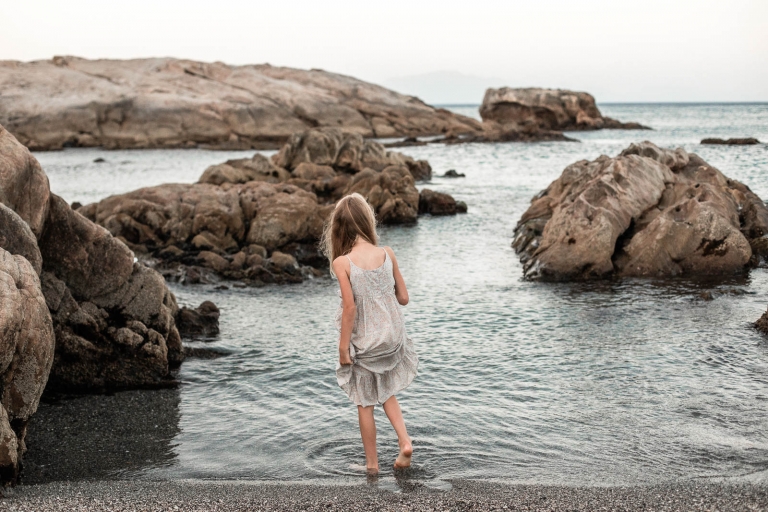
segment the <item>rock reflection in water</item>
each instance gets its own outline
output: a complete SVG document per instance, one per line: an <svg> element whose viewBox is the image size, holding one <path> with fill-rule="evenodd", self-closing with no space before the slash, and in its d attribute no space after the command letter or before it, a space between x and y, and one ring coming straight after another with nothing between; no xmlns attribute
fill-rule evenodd
<svg viewBox="0 0 768 512"><path fill-rule="evenodd" d="M110 395L91 395L60 397L44 397L36 414L30 423L27 438L28 451L24 460L22 482L26 484L38 484L52 481L120 478L130 472L171 464L175 457L173 440L179 431L179 411L180 389L126 391Z"/></svg>

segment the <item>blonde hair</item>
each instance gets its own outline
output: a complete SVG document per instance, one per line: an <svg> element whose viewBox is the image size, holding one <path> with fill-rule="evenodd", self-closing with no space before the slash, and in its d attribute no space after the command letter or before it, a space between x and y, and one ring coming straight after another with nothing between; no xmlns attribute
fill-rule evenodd
<svg viewBox="0 0 768 512"><path fill-rule="evenodd" d="M340 199L325 224L320 243L323 252L331 264L331 274L333 275L332 263L337 258L350 252L359 238L364 240L374 245L378 245L378 238L376 230L376 219L373 209L361 194L354 193Z"/></svg>

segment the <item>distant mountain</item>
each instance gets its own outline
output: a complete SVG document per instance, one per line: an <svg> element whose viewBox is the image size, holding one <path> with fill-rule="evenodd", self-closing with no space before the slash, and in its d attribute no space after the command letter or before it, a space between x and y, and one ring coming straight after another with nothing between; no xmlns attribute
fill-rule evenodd
<svg viewBox="0 0 768 512"><path fill-rule="evenodd" d="M416 96L430 104L480 104L486 89L490 87L498 87L506 84L503 79L494 77L483 77L465 74L451 70L446 70L414 75L392 78L384 81L383 85L404 94Z"/></svg>

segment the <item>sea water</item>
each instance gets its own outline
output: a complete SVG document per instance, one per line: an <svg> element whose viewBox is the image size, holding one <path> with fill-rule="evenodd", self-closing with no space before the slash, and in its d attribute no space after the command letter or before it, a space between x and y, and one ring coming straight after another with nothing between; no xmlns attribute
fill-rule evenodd
<svg viewBox="0 0 768 512"><path fill-rule="evenodd" d="M418 378L398 396L415 447L413 479L496 478L512 481L582 485L648 483L673 479L768 478L768 340L750 326L768 308L768 271L756 268L747 275L716 280L676 279L629 279L573 284L523 281L522 268L510 245L515 225L533 197L574 161L617 154L632 142L646 140L695 152L728 176L741 181L768 200L768 146L701 146L702 137L754 137L768 142L768 104L600 105L605 115L654 127L653 131L609 130L568 134L581 142L431 145L398 150L431 163L436 177L417 186L447 192L468 204L469 213L451 217L421 217L416 225L380 228L382 243L394 247L412 300L403 311L421 361ZM297 285L218 290L213 285L171 286L180 304L193 306L210 299L221 308L221 335L193 343L228 353L216 360L189 359L181 366L177 434L167 445L168 456L131 473L131 477L170 478L324 479L358 475L363 458L355 408L336 384L337 335L332 322L338 303L336 282L327 276ZM140 187L169 182L195 182L206 166L253 152L76 149L36 154L50 178L52 190L69 201L85 203ZM397 441L382 411L377 409L381 466L387 469L397 454ZM452 107L459 113L477 117L477 106ZM440 178L449 168L466 174L465 178ZM715 300L702 300L701 293L711 291Z"/></svg>

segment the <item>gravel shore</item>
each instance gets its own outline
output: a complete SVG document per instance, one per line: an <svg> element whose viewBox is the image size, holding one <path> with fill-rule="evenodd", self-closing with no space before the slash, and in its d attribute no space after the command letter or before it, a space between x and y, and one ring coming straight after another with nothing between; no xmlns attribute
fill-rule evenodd
<svg viewBox="0 0 768 512"><path fill-rule="evenodd" d="M355 485L270 484L241 481L120 481L62 482L17 487L6 491L6 497L0 501L0 510L32 512L101 510L114 512L123 511L343 511L347 512L376 510L439 511L447 510L464 511L505 510L546 511L631 511L646 510L669 511L741 511L768 510L768 486L745 484L680 483L658 486L580 488L530 485L510 485L473 481L453 481L442 490L416 482L394 482L386 481Z"/></svg>

